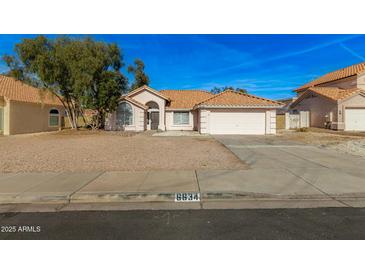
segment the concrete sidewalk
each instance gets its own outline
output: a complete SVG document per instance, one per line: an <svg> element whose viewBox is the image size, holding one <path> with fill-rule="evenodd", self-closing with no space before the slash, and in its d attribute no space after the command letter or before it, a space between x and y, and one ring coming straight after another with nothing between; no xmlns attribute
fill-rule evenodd
<svg viewBox="0 0 365 274"><path fill-rule="evenodd" d="M69 208L95 208L89 204L108 208L113 207L118 208L122 203L128 208L185 208L255 208L310 207L338 207L365 206L365 182L363 174L355 175L323 167L311 168L289 169L279 168L257 168L246 170L197 170L128 172L61 173L36 173L0 174L0 204L4 205L25 204L51 204L67 206ZM175 203L175 194L180 192L200 193L201 202Z"/></svg>

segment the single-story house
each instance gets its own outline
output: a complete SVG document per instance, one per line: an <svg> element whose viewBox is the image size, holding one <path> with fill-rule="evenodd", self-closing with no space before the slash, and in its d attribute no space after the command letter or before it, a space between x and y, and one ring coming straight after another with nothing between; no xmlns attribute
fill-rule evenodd
<svg viewBox="0 0 365 274"><path fill-rule="evenodd" d="M295 90L299 97L290 105L290 112L295 113L302 111L309 111L310 115L310 126L317 127L335 129L333 130L365 131L365 62L328 73L306 84Z"/></svg>
<svg viewBox="0 0 365 274"><path fill-rule="evenodd" d="M215 95L209 92L201 90L165 90L157 91L147 86L143 86L121 97L117 110L109 115L106 120L106 130L113 130L139 131L150 130L195 130L201 133L212 134L276 134L276 109L283 105L275 101L229 90Z"/></svg>
<svg viewBox="0 0 365 274"><path fill-rule="evenodd" d="M49 92L35 88L22 82L6 76L0 75L0 134L7 135L26 133L30 133L59 130L61 127L61 121L65 111L61 102L53 95Z"/></svg>

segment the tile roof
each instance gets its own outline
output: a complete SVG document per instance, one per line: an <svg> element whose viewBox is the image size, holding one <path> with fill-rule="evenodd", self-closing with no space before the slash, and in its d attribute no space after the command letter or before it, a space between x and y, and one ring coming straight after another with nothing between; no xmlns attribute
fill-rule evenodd
<svg viewBox="0 0 365 274"><path fill-rule="evenodd" d="M295 90L296 91L300 91L307 88L333 81L338 80L359 74L365 72L365 62L364 62L357 64L346 67L326 74L302 86Z"/></svg>
<svg viewBox="0 0 365 274"><path fill-rule="evenodd" d="M329 99L334 100L336 101L345 99L353 95L361 92L365 92L365 91L357 88L347 89L342 89L335 87L313 87L308 89L308 90L323 96Z"/></svg>
<svg viewBox="0 0 365 274"><path fill-rule="evenodd" d="M193 109L193 107L197 104L214 96L213 94L207 91L201 90L161 90L160 93L169 98L170 98L170 103L167 107L167 109Z"/></svg>
<svg viewBox="0 0 365 274"><path fill-rule="evenodd" d="M0 95L6 98L11 100L32 103L46 104L55 105L62 105L58 98L50 92L44 90L38 89L22 82L11 77L0 75Z"/></svg>
<svg viewBox="0 0 365 274"><path fill-rule="evenodd" d="M212 106L233 107L280 107L283 105L276 101L271 100L251 95L237 92L230 90L225 91L220 93L206 100L199 103L196 107L203 106Z"/></svg>

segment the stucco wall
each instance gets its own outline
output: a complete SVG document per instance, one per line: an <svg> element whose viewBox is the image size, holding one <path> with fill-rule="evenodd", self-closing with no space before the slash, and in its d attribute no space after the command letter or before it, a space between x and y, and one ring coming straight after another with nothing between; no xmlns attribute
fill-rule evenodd
<svg viewBox="0 0 365 274"><path fill-rule="evenodd" d="M273 110L267 110L266 113L266 134L276 134L276 111L275 109Z"/></svg>
<svg viewBox="0 0 365 274"><path fill-rule="evenodd" d="M299 111L310 111L310 126L315 127L325 127L326 115L328 115L328 117L332 117L332 123L337 123L337 103L333 101L327 99L321 96L317 95L316 94L314 98L310 93L309 96L297 104L293 109Z"/></svg>
<svg viewBox="0 0 365 274"><path fill-rule="evenodd" d="M4 109L1 105L0 107L0 135L2 135L4 130Z"/></svg>
<svg viewBox="0 0 365 274"><path fill-rule="evenodd" d="M205 134L207 134L209 131L209 117L210 111L206 109L200 109L199 111L200 115L200 119L199 117L200 122L198 128L200 133Z"/></svg>
<svg viewBox="0 0 365 274"><path fill-rule="evenodd" d="M59 130L61 126L61 117L64 112L64 108L60 106L56 106L39 104L29 103L14 101L9 101L7 105L7 113L9 120L8 125L8 130L3 134L7 135L27 133L33 133L37 132L54 131ZM56 109L60 112L59 126L53 127L49 126L49 111L52 109Z"/></svg>
<svg viewBox="0 0 365 274"><path fill-rule="evenodd" d="M189 112L189 124L185 125L174 125L173 120L173 115L174 111L166 111L166 130L194 130L194 117L193 112L190 111ZM195 111L194 111L195 114L197 112ZM178 111L176 112L180 112L182 111Z"/></svg>
<svg viewBox="0 0 365 274"><path fill-rule="evenodd" d="M146 114L144 110L128 102L125 102L131 106L133 115L132 120L132 125L127 125L123 127L121 127L117 126L116 121L116 112L114 112L108 115L105 122L105 129L108 130L115 130L136 131L144 131L146 128L145 119L146 121Z"/></svg>
<svg viewBox="0 0 365 274"><path fill-rule="evenodd" d="M357 78L357 88L360 88L365 90L365 73L358 75Z"/></svg>
<svg viewBox="0 0 365 274"><path fill-rule="evenodd" d="M143 104L145 104L151 101L152 101L158 104L159 108L159 127L157 127L161 130L166 130L165 121L165 105L166 101L160 97L159 97L152 93L147 90L143 90L131 96L133 99Z"/></svg>

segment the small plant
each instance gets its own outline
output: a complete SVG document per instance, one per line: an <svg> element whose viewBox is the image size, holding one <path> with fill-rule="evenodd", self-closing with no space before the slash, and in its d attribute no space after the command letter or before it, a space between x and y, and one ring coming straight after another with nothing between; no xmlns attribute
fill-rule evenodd
<svg viewBox="0 0 365 274"><path fill-rule="evenodd" d="M296 129L297 132L307 132L310 130L306 127L304 127Z"/></svg>

